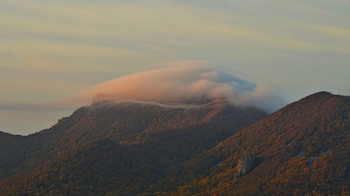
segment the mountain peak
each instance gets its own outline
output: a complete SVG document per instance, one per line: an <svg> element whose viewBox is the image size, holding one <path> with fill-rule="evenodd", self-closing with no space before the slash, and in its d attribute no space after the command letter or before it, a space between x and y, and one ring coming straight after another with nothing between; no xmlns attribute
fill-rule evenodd
<svg viewBox="0 0 350 196"><path fill-rule="evenodd" d="M302 99L314 99L312 100L322 99L334 97L338 96L336 95L335 95L330 92L324 91L319 91L321 92L317 92L305 97L305 98Z"/></svg>
<svg viewBox="0 0 350 196"><path fill-rule="evenodd" d="M282 115L284 114L300 116L302 118L310 117L311 118L312 117L307 115L314 115L315 112L319 113L320 117L322 115L329 115L341 109L344 104L350 104L350 99L344 96L339 95L335 95L329 92L323 91L322 91L310 95L297 101L290 104L282 108L274 114L272 115Z"/></svg>
<svg viewBox="0 0 350 196"><path fill-rule="evenodd" d="M324 101L328 99L336 99L343 100L347 98L346 96L332 94L331 92L323 91L319 91L321 92L317 92L306 97L300 100L301 101L305 100L314 101Z"/></svg>

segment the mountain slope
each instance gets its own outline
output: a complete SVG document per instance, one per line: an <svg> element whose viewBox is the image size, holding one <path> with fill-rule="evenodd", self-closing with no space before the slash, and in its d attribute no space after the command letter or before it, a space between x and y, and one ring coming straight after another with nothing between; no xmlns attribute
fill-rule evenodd
<svg viewBox="0 0 350 196"><path fill-rule="evenodd" d="M193 107L167 107L156 105L133 103L125 103L114 105L93 106L80 108L69 117L61 120L51 128L23 138L28 147L26 157L11 171L18 174L0 181L0 190L4 193L8 192L30 193L40 190L42 194L46 194L50 191L57 191L61 194L68 194L64 191L75 190L79 193L105 193L116 190L120 191L125 186L131 186L127 182L149 185L167 175L169 168L175 166L212 147L241 129L264 117L266 113L254 108L241 108L232 106L221 100L214 100L214 102L207 103ZM119 168L123 165L127 165L131 167L123 170L124 176ZM96 184L97 180L99 183L92 190L90 186ZM145 189L141 187L137 187L138 192ZM94 173L96 178L88 180ZM91 172L86 172L87 164ZM106 166L99 167L100 163Z"/></svg>
<svg viewBox="0 0 350 196"><path fill-rule="evenodd" d="M212 149L198 156L189 162L182 168L185 172L181 175L174 176L174 178L189 179L190 183L174 193L179 194L226 194L245 195L249 194L270 195L281 194L285 195L324 194L349 194L350 182L349 176L350 156L350 100L346 97L338 96L325 92L319 92L289 105L249 127L240 131ZM256 159L252 170L241 177L235 177L238 169L237 165L242 155L245 150L250 150Z"/></svg>
<svg viewBox="0 0 350 196"><path fill-rule="evenodd" d="M33 169L28 172L13 176L7 179L6 183L0 182L0 189L3 194L6 193L13 195L29 194L30 195L46 195L50 194L67 195L103 195L107 190L116 188L123 189L130 186L144 188L143 185L155 181L159 175L158 168L161 164L148 155L150 152L138 146L127 146L121 145L108 139L103 139L82 146L68 153L60 155L42 165Z"/></svg>
<svg viewBox="0 0 350 196"><path fill-rule="evenodd" d="M0 132L0 178L10 175L11 173L10 171L14 164L15 164L22 161L25 154L24 150L21 148L24 146L18 145L24 143L24 138L23 136L15 135L7 134L9 133Z"/></svg>

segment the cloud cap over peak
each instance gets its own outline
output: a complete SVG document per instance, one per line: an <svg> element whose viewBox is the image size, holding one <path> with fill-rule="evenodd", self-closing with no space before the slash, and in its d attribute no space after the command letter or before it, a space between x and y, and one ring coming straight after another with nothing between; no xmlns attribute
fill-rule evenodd
<svg viewBox="0 0 350 196"><path fill-rule="evenodd" d="M218 98L223 97L230 101L232 104L240 106L254 106L262 109L268 112L272 112L278 109L286 103L272 90L269 87L255 84L233 75L213 68L209 66L196 66L187 66L171 67L142 72L129 75L114 79L93 87L85 92L71 98L70 100L79 100L80 103L88 104L94 99L105 99L118 101L123 100L130 100L150 102L154 102L164 104L194 104L206 100L212 100Z"/></svg>

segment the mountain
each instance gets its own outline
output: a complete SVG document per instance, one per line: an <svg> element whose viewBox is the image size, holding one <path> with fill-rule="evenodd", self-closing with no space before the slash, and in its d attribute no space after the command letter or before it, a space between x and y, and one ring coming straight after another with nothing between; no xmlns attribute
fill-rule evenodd
<svg viewBox="0 0 350 196"><path fill-rule="evenodd" d="M272 195L350 195L350 180L349 175L350 169L350 101L348 97L333 95L326 92L319 92L287 106L272 114L249 127L240 131L211 149L197 156L178 169L181 173L175 173L169 179L181 179L185 181L181 187L177 187L173 192L167 192L176 195L181 194L192 195ZM242 162L244 167L253 166L243 175L238 175L242 167ZM245 158L247 150L251 152L254 158Z"/></svg>
<svg viewBox="0 0 350 196"><path fill-rule="evenodd" d="M20 158L20 164L11 158L13 165L11 175L0 180L0 192L5 195L142 195L350 195L350 98L323 92L319 92L288 105L269 116L254 108L235 107L222 100L216 100L191 107L172 107L160 105L137 103L106 104L102 103L78 109L72 116L61 120L51 128L26 137L3 134L11 141L8 148L0 147L15 153L19 149L17 141L25 145L25 157ZM2 154L10 157L11 153L7 152Z"/></svg>
<svg viewBox="0 0 350 196"><path fill-rule="evenodd" d="M172 168L192 158L196 155L213 147L239 130L252 124L267 114L255 108L233 106L223 99L217 99L195 105L180 105L174 106L144 103L133 103L129 102L117 103L99 102L77 110L69 117L59 120L57 124L50 128L28 136L13 136L8 134L2 139L10 141L15 145L9 146L1 146L0 150L9 157L2 162L8 167L1 167L0 171L5 171L2 177L9 176L0 180L0 192L9 193L48 194L52 193L63 194L88 194L107 193L111 191L126 193L131 191L131 186L138 192L167 175ZM10 156L14 150L18 151L17 159Z"/></svg>

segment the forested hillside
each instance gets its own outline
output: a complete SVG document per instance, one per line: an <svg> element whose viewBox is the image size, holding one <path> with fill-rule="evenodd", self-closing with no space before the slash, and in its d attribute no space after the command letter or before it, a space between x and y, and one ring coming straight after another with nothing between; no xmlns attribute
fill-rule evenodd
<svg viewBox="0 0 350 196"><path fill-rule="evenodd" d="M307 195L350 194L350 180L349 176L350 156L350 100L346 97L336 96L326 92L320 92L307 97L297 102L291 104L247 128L240 131L233 136L219 144L215 147L191 160L182 169L182 175L174 174L174 178L189 180L179 191L174 191L173 194L211 194L260 195ZM245 150L250 150L255 157L252 169L242 176L237 177L238 164Z"/></svg>
<svg viewBox="0 0 350 196"><path fill-rule="evenodd" d="M80 108L69 117L61 119L56 125L49 129L24 137L22 143L26 148L20 150L25 156L20 156L21 160L14 163L11 168L14 175L3 179L0 183L0 190L5 193L35 193L46 194L54 192L62 194L88 194L107 193L111 191L116 191L124 194L132 190L143 192L149 186L168 175L170 169L190 159L200 153L213 147L239 130L266 116L266 113L254 108L246 107L236 107L229 104L224 100L214 100L214 101L190 107L167 107L149 104L131 103L123 103L115 105L96 105ZM21 147L20 142L16 146Z"/></svg>

